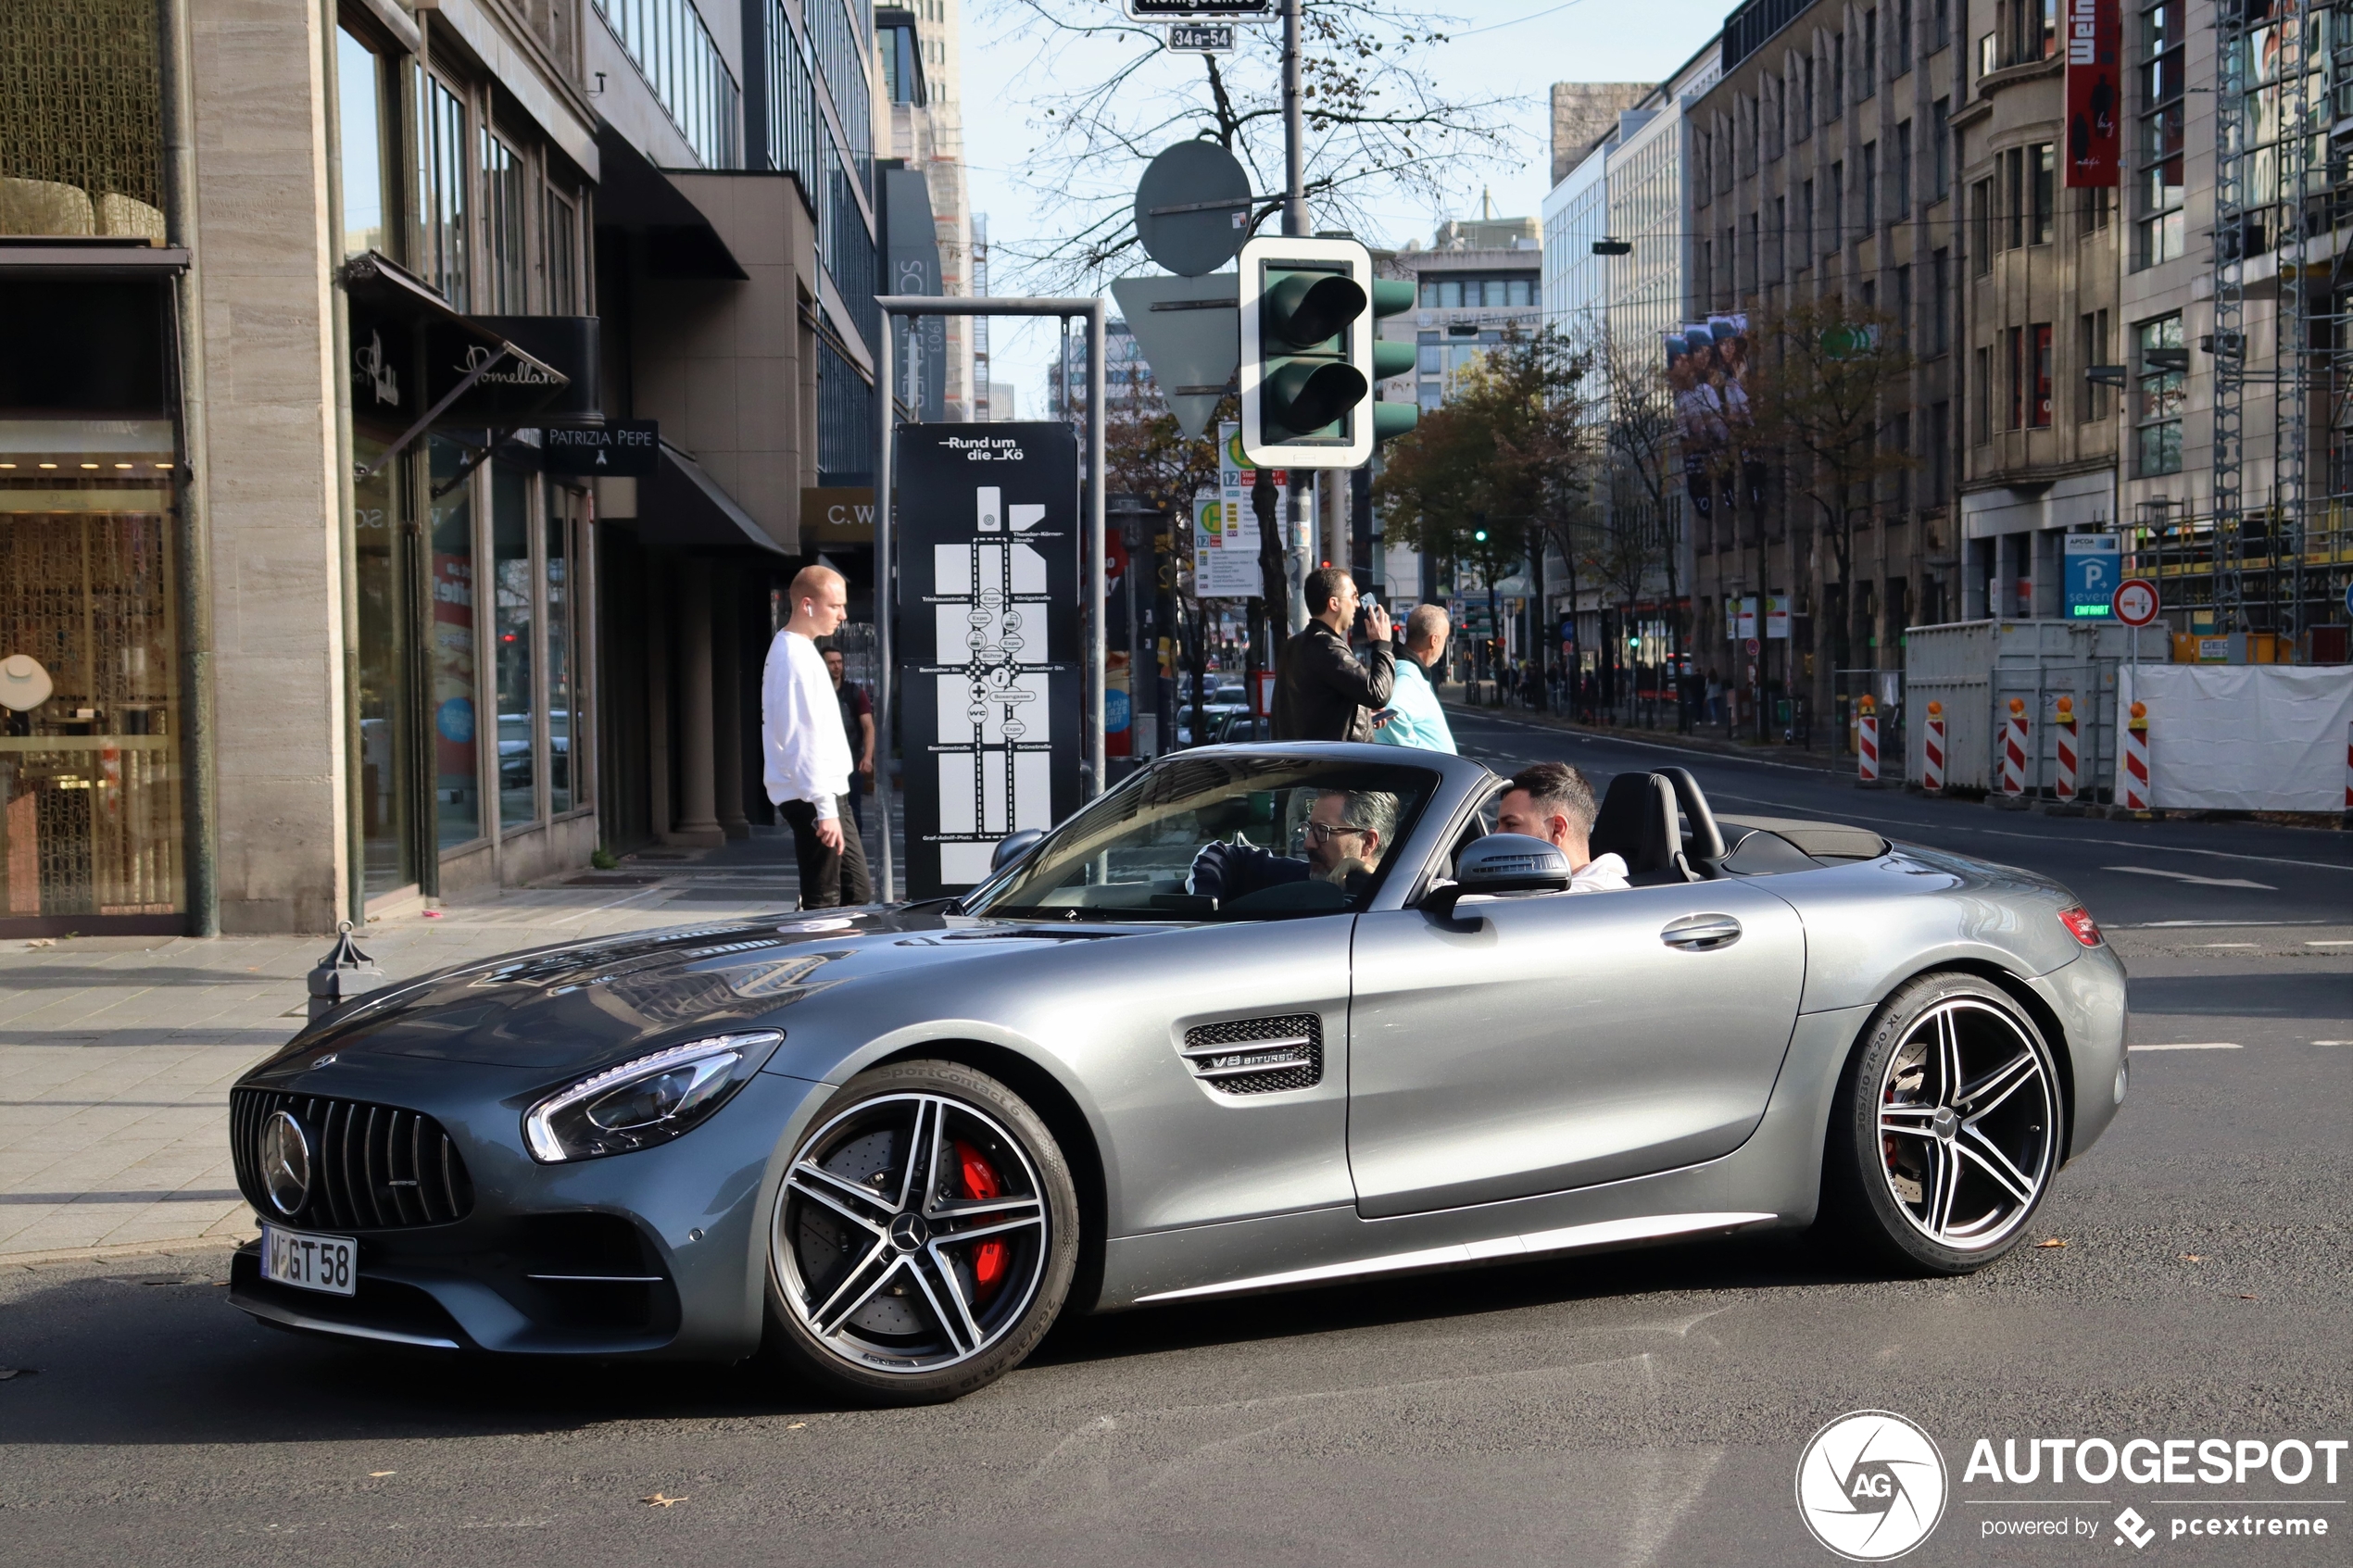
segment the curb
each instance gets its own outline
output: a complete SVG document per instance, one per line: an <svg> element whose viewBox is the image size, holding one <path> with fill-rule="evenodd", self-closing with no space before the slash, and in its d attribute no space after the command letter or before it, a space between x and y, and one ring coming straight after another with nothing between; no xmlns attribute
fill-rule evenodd
<svg viewBox="0 0 2353 1568"><path fill-rule="evenodd" d="M176 1241L138 1243L8 1254L0 1254L0 1267L34 1267L81 1261L235 1248L255 1238L248 1236L203 1236Z"/></svg>

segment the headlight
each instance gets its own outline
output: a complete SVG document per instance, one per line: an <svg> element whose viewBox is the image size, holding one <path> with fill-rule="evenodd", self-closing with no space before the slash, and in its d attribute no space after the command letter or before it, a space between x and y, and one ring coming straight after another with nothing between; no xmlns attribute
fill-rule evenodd
<svg viewBox="0 0 2353 1568"><path fill-rule="evenodd" d="M626 1062L573 1085L535 1104L524 1117L525 1142L535 1159L545 1164L584 1160L635 1150L676 1138L713 1114L756 1072L784 1035L764 1030L691 1042Z"/></svg>

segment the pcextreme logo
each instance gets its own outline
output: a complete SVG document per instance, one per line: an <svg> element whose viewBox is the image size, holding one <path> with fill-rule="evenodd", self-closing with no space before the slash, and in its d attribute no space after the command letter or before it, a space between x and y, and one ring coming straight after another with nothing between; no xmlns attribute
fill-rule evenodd
<svg viewBox="0 0 2353 1568"><path fill-rule="evenodd" d="M1817 1432L1802 1452L1796 1477L1796 1499L1809 1532L1829 1550L1852 1562L1879 1562L1900 1557L1925 1540L1942 1519L1947 1498L1947 1475L1940 1450L1924 1430L1905 1417L1882 1411L1859 1411L1837 1418Z"/></svg>

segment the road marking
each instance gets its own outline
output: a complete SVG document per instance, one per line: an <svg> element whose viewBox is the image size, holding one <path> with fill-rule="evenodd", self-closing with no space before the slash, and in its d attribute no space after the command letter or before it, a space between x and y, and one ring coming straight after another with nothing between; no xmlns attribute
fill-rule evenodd
<svg viewBox="0 0 2353 1568"><path fill-rule="evenodd" d="M1613 734L1595 734L1481 713L1476 716L1484 721L1573 738L1587 743L1602 742L1660 750L1727 763L1742 763L1816 774L1827 779L1845 777L1843 773L1831 770L1661 743L1635 740ZM1453 709L1449 710L1469 712L1474 710Z"/></svg>
<svg viewBox="0 0 2353 1568"><path fill-rule="evenodd" d="M2340 1039L2317 1039L2310 1042L2314 1047L2353 1047L2353 1040Z"/></svg>
<svg viewBox="0 0 2353 1568"><path fill-rule="evenodd" d="M2340 939L2307 939L2305 946L2322 947L2353 947L2353 940Z"/></svg>
<svg viewBox="0 0 2353 1568"><path fill-rule="evenodd" d="M2108 872L2147 875L2199 885L2268 891L2277 891L2277 887L2244 879L2221 879L2203 877L2188 873L2162 869L2133 866L2107 866L2099 869Z"/></svg>
<svg viewBox="0 0 2353 1568"><path fill-rule="evenodd" d="M2198 1050L2226 1050L2242 1048L2238 1043L2229 1042L2137 1044L2128 1047L2129 1055L2147 1051Z"/></svg>
<svg viewBox="0 0 2353 1568"><path fill-rule="evenodd" d="M2260 944L2223 942L2201 944L2197 946L2206 948L2213 948L2253 949L2259 947Z"/></svg>

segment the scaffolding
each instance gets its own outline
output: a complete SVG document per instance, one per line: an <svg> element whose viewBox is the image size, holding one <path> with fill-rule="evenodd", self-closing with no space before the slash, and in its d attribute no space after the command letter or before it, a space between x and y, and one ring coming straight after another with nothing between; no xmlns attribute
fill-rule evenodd
<svg viewBox="0 0 2353 1568"><path fill-rule="evenodd" d="M2347 155L2353 144L2352 12L2296 0L2218 0L2212 298L2212 504L2209 517L2176 516L2160 502L2136 518L2135 569L2170 580L2169 602L2204 612L2213 633L2274 632L2296 646L2311 626L2339 621L2353 559L2347 521L2353 506L2353 261L2347 240ZM2316 400L2324 424L2318 443L2311 426Z"/></svg>

